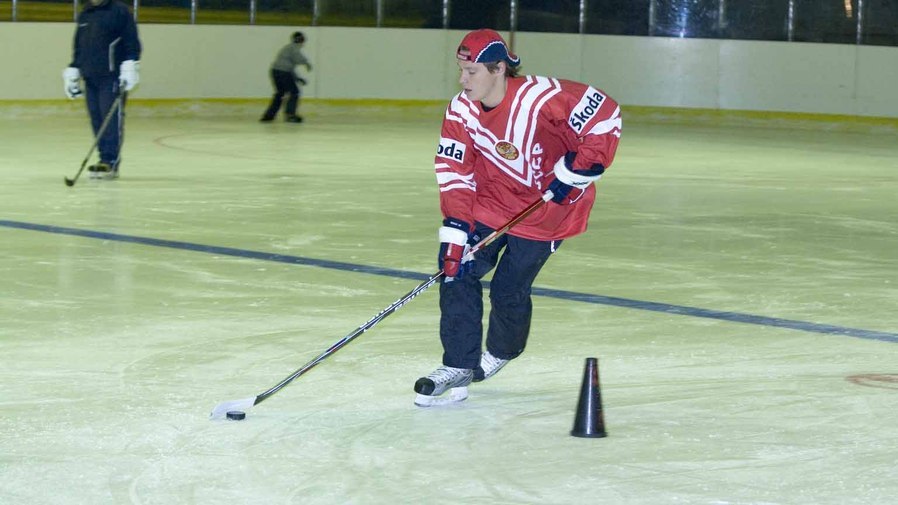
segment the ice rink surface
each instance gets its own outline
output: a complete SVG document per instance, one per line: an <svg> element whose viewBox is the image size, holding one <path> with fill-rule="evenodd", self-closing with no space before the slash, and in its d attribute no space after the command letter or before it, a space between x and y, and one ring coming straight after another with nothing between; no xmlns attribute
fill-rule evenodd
<svg viewBox="0 0 898 505"><path fill-rule="evenodd" d="M5 504L647 504L895 504L898 493L898 135L893 130L758 121L740 125L627 117L617 161L599 183L599 198L586 234L565 242L536 281L532 332L527 351L493 379L470 387L470 399L451 408L415 408L413 382L439 365L437 290L432 288L237 421L209 421L208 414L218 402L255 396L279 382L434 273L440 218L432 163L441 117L440 107L351 109L307 106L305 124L258 124L256 109L233 115L129 113L121 180L62 182L78 170L92 139L82 114L49 115L7 110L0 120L0 357L0 503ZM598 357L607 439L570 437L586 357Z"/></svg>

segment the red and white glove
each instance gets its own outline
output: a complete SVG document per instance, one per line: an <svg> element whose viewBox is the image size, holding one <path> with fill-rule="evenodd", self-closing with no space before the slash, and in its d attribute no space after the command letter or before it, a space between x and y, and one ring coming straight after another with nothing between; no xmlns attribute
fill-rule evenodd
<svg viewBox="0 0 898 505"><path fill-rule="evenodd" d="M440 249L438 257L438 266L444 272L447 282L457 278L461 278L471 265L469 261L464 261L464 257L469 249L470 226L466 222L451 218L446 218L439 230Z"/></svg>

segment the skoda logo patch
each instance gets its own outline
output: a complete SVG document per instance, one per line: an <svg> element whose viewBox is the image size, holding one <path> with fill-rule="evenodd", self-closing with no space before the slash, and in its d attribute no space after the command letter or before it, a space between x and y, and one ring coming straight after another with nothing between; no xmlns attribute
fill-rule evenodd
<svg viewBox="0 0 898 505"><path fill-rule="evenodd" d="M499 155L508 160L516 160L519 156L519 151L514 145L507 141L501 141L495 144L495 150Z"/></svg>

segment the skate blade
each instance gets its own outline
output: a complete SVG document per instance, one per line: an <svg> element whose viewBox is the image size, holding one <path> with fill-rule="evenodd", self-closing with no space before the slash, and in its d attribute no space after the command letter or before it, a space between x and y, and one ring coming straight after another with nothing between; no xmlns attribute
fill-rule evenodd
<svg viewBox="0 0 898 505"><path fill-rule="evenodd" d="M419 407L430 407L439 406L457 403L465 400L468 396L468 388L464 385L463 387L451 388L448 395L438 396L432 396L420 394L416 394L415 405Z"/></svg>

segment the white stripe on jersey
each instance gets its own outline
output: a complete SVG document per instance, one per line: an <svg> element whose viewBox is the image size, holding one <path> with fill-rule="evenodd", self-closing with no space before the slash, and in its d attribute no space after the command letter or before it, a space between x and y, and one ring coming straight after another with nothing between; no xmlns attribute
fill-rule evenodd
<svg viewBox="0 0 898 505"><path fill-rule="evenodd" d="M533 149L533 143L539 111L550 98L561 92L559 80L536 76L526 76L526 81L517 91L513 99L510 118L506 119L503 133L505 138L499 138L496 132L481 125L479 109L460 93L450 104L446 118L460 118L471 137L475 148L493 164L524 185L531 186L533 181L533 171L530 166L530 160ZM497 155L495 147L500 140L511 142L523 155L514 160L508 160Z"/></svg>
<svg viewBox="0 0 898 505"><path fill-rule="evenodd" d="M529 147L533 145L533 138L535 134L538 116L538 112L547 101L561 91L561 87L560 82L556 79L550 79L550 81L553 85L551 92L545 93L543 97L539 100L535 106L537 113L530 115L529 135L527 136L525 145L528 147L524 149L524 154L527 165L532 166L531 160L533 152L533 148ZM538 169L541 167L532 167Z"/></svg>
<svg viewBox="0 0 898 505"><path fill-rule="evenodd" d="M445 117L446 120L463 124L463 122L461 118L455 115L451 115L447 112L446 116Z"/></svg>
<svg viewBox="0 0 898 505"><path fill-rule="evenodd" d="M436 177L439 184L444 184L456 181L465 183L472 187L474 186L473 179L473 174L470 174L463 176L455 172L445 171L441 171L436 173Z"/></svg>
<svg viewBox="0 0 898 505"><path fill-rule="evenodd" d="M612 117L606 120L598 122L587 134L599 135L611 132L611 134L619 138L622 125L620 114L620 109L618 106L612 115ZM618 131L612 131L616 129Z"/></svg>
<svg viewBox="0 0 898 505"><path fill-rule="evenodd" d="M509 139L513 137L512 127L517 124L517 118L522 109L519 105L521 100L525 97L527 90L536 82L531 76L525 76L525 83L520 87L513 100L511 105L512 117L510 121L508 121L507 127L504 138Z"/></svg>
<svg viewBox="0 0 898 505"><path fill-rule="evenodd" d="M462 183L458 183L456 184L451 184L439 187L439 192L444 192L452 190L459 189L471 190L477 192L470 185Z"/></svg>
<svg viewBox="0 0 898 505"><path fill-rule="evenodd" d="M441 192L447 191L453 189L467 189L472 191L476 191L476 185L473 174L463 175L453 172L448 164L442 163L435 164L436 174L436 178Z"/></svg>

